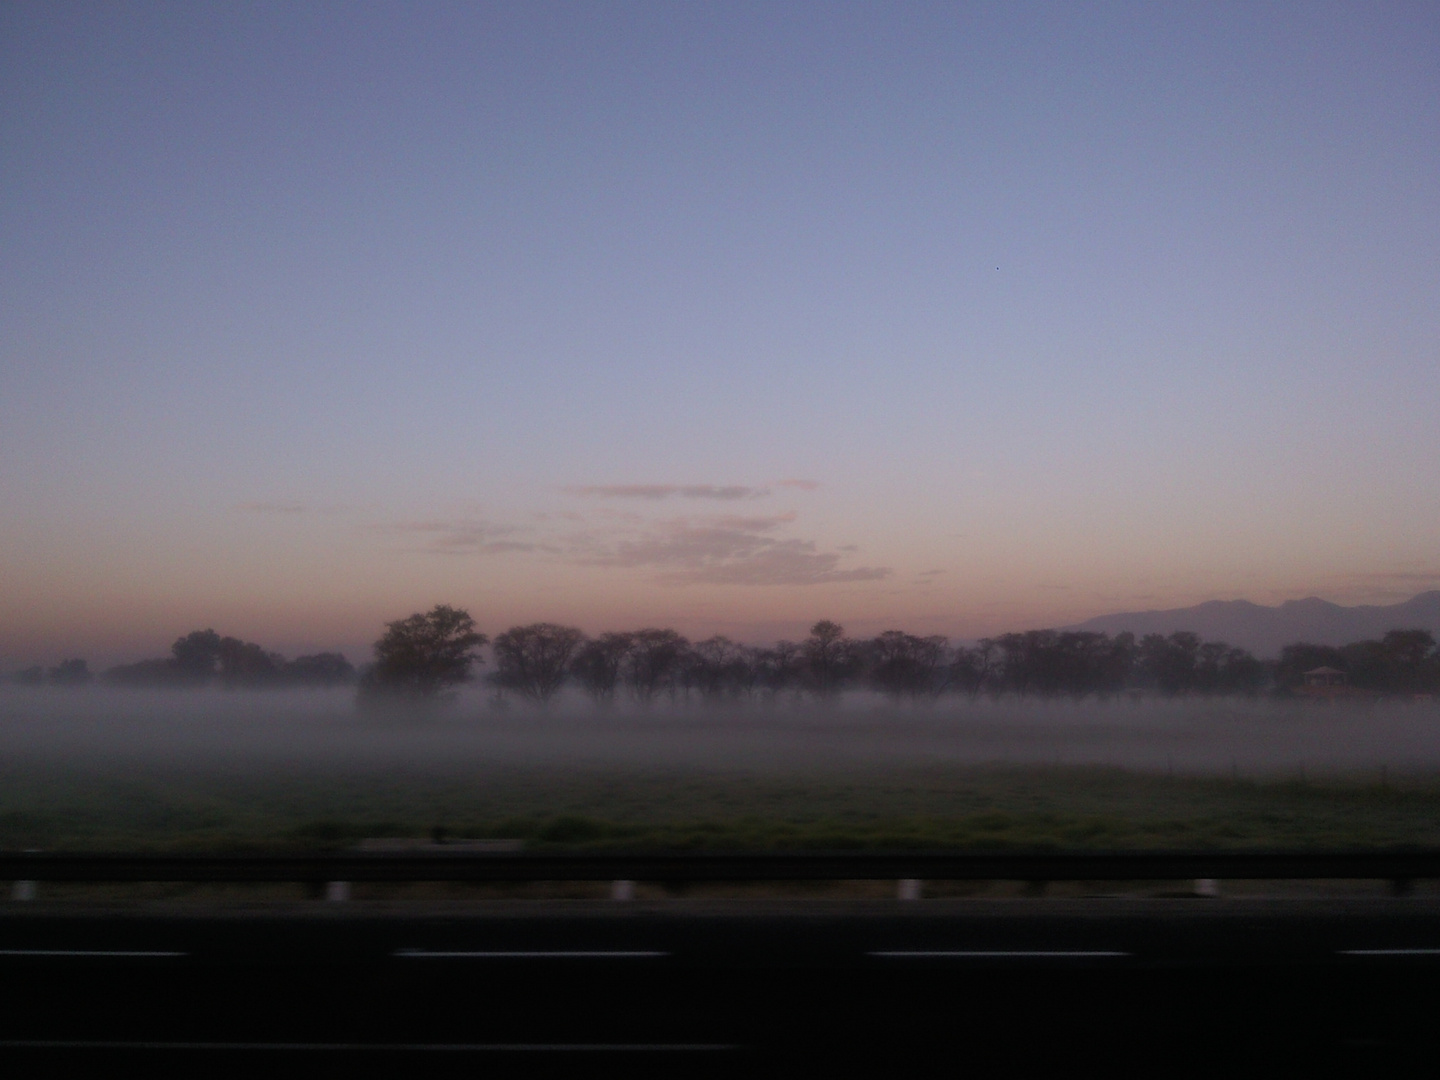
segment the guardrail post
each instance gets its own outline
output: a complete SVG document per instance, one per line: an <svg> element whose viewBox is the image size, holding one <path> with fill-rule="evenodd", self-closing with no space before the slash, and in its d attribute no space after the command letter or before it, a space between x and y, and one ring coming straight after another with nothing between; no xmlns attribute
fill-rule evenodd
<svg viewBox="0 0 1440 1080"><path fill-rule="evenodd" d="M897 899L901 901L916 901L922 898L923 884L920 879L899 879L897 883Z"/></svg>
<svg viewBox="0 0 1440 1080"><path fill-rule="evenodd" d="M635 881L618 879L611 882L610 898L614 901L633 901L635 896Z"/></svg>
<svg viewBox="0 0 1440 1080"><path fill-rule="evenodd" d="M325 900L329 902L345 902L351 900L351 884L347 881L331 881L326 883L325 890Z"/></svg>
<svg viewBox="0 0 1440 1080"><path fill-rule="evenodd" d="M36 880L17 880L12 883L11 897L12 901L32 901L36 899L38 888Z"/></svg>

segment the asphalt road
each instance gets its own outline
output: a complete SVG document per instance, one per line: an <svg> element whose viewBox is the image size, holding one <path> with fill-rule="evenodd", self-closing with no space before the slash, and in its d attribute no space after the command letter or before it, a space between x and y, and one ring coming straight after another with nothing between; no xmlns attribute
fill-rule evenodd
<svg viewBox="0 0 1440 1080"><path fill-rule="evenodd" d="M765 1065L983 1066L992 1073L1024 1072L1038 1063L1110 1065L1168 1072L1238 1067L1255 1062L1320 1071L1429 1066L1440 1060L1440 904L1430 897L1362 900L1051 900L875 902L494 902L452 906L352 903L218 908L13 903L0 908L0 1061L11 1067L104 1066L141 1059L150 1071L190 1071L217 1057L340 1069L386 1060L421 1074L532 1071L538 1062L623 1059L629 1074L727 1074Z"/></svg>

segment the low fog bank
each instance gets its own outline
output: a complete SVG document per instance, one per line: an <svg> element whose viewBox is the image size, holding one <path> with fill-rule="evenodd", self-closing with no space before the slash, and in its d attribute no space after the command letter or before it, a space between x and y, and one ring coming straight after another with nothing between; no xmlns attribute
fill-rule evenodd
<svg viewBox="0 0 1440 1080"><path fill-rule="evenodd" d="M1440 709L1435 702L1332 704L1190 699L1095 702L945 700L929 705L901 706L877 695L852 693L833 701L730 708L690 705L600 710L580 698L560 698L541 712L472 688L426 714L357 712L353 689L230 693L222 690L119 691L92 687L65 693L11 687L0 692L0 755L13 768L28 759L84 765L265 769L473 771L484 766L785 772L930 765L1105 765L1145 772L1254 776L1343 775L1387 770L1393 774L1440 772Z"/></svg>

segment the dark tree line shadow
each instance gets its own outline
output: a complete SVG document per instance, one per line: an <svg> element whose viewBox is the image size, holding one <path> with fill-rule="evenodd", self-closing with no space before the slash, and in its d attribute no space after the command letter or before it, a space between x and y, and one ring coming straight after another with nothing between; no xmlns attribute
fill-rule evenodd
<svg viewBox="0 0 1440 1080"><path fill-rule="evenodd" d="M292 659L207 628L178 638L169 656L111 668L98 679L114 687L239 688L334 687L355 684L362 704L438 701L474 678L488 644L494 669L479 679L499 693L544 706L566 687L575 687L603 708L625 698L644 707L658 700L743 704L780 698L829 700L848 690L869 690L899 701L924 702L949 694L970 697L1105 699L1128 695L1305 696L1316 671L1327 672L1327 695L1430 695L1440 688L1440 649L1427 629L1392 630L1381 638L1337 647L1300 643L1285 646L1277 660L1261 660L1246 650L1183 631L1165 635L1031 629L952 646L947 638L889 630L872 638L852 639L835 621L818 621L805 639L754 647L718 635L694 643L671 628L647 628L588 636L577 628L548 623L515 626L489 640L465 610L443 605L388 624L374 647L374 660L358 669L339 653L319 653ZM97 680L84 659L69 659L52 668L30 667L12 677L24 685L83 686Z"/></svg>
<svg viewBox="0 0 1440 1080"><path fill-rule="evenodd" d="M353 683L358 676L355 667L340 653L319 653L288 660L280 654L233 637L222 637L212 629L191 632L174 642L170 656L110 668L97 677L85 659L67 659L49 670L37 665L18 672L13 680L24 685L83 686L99 681L112 686L136 688L265 687L333 687Z"/></svg>

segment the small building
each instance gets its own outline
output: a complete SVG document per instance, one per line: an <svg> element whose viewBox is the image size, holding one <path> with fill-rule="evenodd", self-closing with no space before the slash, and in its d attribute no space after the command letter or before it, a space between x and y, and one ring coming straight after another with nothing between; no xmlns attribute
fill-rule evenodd
<svg viewBox="0 0 1440 1080"><path fill-rule="evenodd" d="M1321 666L1302 673L1303 684L1307 687L1322 689L1341 687L1345 685L1346 676L1344 671L1326 666Z"/></svg>
<svg viewBox="0 0 1440 1080"><path fill-rule="evenodd" d="M1342 670L1326 666L1321 666L1301 673L1302 684L1294 689L1297 694L1310 700L1331 701L1343 698L1347 700L1359 696L1365 696L1348 685L1346 673Z"/></svg>

